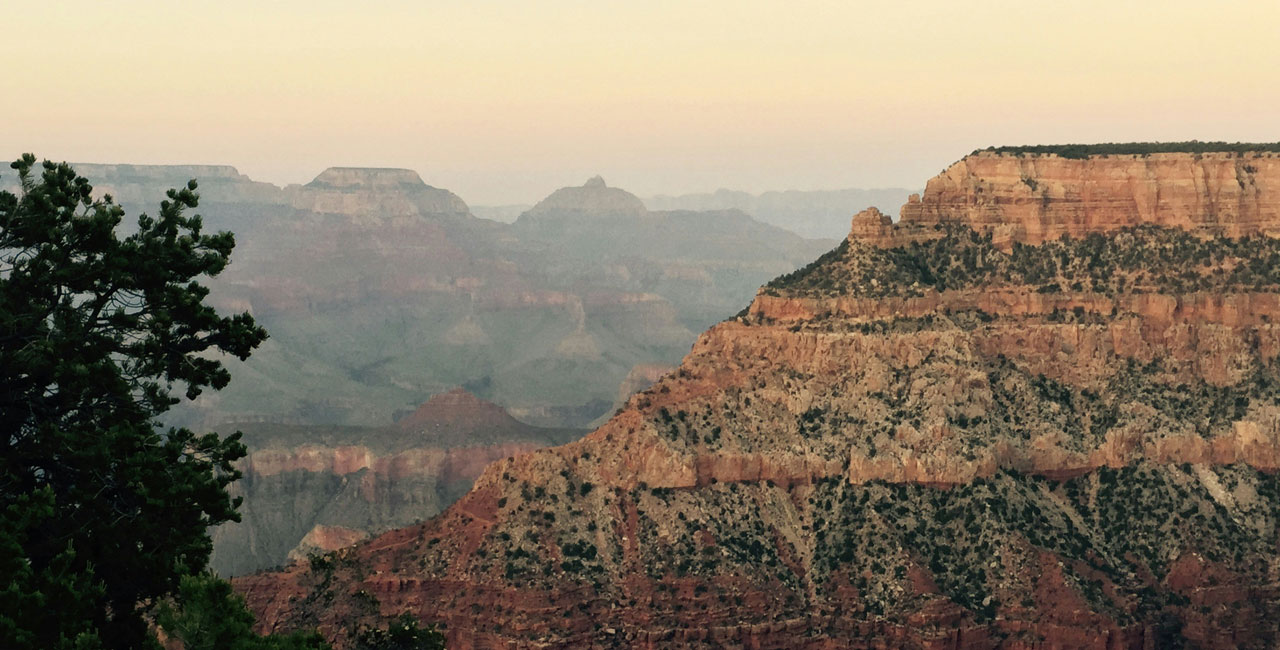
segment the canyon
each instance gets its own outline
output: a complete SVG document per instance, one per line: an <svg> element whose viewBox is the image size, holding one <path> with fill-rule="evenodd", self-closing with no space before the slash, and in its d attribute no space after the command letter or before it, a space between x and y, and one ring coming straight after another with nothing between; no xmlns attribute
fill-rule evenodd
<svg viewBox="0 0 1280 650"><path fill-rule="evenodd" d="M154 208L166 189L198 179L205 228L235 232L238 241L231 266L211 283L211 301L223 311L250 311L272 336L248 362L228 361L234 379L229 388L173 413L172 423L207 428L226 422L263 420L306 425L384 426L430 397L460 385L533 424L552 427L584 426L615 409L617 389L636 365L677 362L701 330L747 304L759 283L800 265L831 245L831 240L807 240L738 212L648 211L637 197L596 177L584 185L556 190L512 225L476 218L457 194L429 185L411 169L330 168L308 183L281 188L253 180L226 166L81 165L99 195L110 194L132 215Z"/></svg>
<svg viewBox="0 0 1280 650"><path fill-rule="evenodd" d="M633 396L604 425L577 441L500 458L482 470L470 491L433 519L233 582L267 631L315 628L341 648L344 628L407 614L443 626L451 647L830 648L1271 648L1280 638L1280 241L1273 238L1280 169L1267 152L1084 156L975 152L927 183L924 195L908 201L897 224L876 210L858 214L837 248L761 287L748 309L707 329L676 368Z"/></svg>
<svg viewBox="0 0 1280 650"><path fill-rule="evenodd" d="M244 476L230 487L233 496L242 497L241 522L224 524L213 530L214 551L209 565L222 576L233 576L282 565L290 561L348 546L374 534L422 521L435 515L467 491L485 466L496 460L577 439L586 431L535 427L519 422L500 407L458 388L431 398L389 427L315 426L246 422L236 424L250 453L238 466Z"/></svg>
<svg viewBox="0 0 1280 650"><path fill-rule="evenodd" d="M235 232L237 243L230 268L210 282L210 302L223 312L250 312L271 337L247 362L225 359L234 379L228 388L171 411L165 423L223 432L243 431L250 454L240 467L245 477L234 486L244 521L215 529L212 567L224 577L259 570L431 517L465 492L489 461L580 437L580 428L608 416L631 392L644 388L689 349L697 331L747 303L758 284L830 247L755 221L740 212L649 212L637 197L597 179L552 193L515 226L475 218L462 198L406 169L334 167L307 183L282 188L253 180L229 166L189 165L164 166L76 164L100 196L110 195L132 215L153 210L167 189L197 178L205 228ZM425 408L436 414L433 432L404 429Z"/></svg>

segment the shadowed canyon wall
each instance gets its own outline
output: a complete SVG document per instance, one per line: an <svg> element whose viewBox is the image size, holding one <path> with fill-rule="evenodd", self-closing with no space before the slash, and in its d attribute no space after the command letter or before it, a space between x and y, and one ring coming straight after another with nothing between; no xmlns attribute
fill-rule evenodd
<svg viewBox="0 0 1280 650"><path fill-rule="evenodd" d="M239 423L251 452L238 466L245 476L231 487L232 495L243 497L242 522L215 527L212 568L224 576L240 575L347 546L376 533L419 522L438 513L471 488L473 480L493 461L576 439L583 430L535 428L518 421L496 405L457 389L434 397L389 427L365 427Z"/></svg>

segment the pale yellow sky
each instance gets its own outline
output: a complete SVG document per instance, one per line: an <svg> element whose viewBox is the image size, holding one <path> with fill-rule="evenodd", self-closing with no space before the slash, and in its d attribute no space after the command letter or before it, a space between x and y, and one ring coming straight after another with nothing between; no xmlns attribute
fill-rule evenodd
<svg viewBox="0 0 1280 650"><path fill-rule="evenodd" d="M595 174L641 195L709 190L916 186L971 149L994 144L1191 139L1280 140L1280 2L989 1L765 2L750 0L377 2L204 0L1 3L4 117L0 122L0 155L12 159L25 150L61 161L231 164L260 181L304 183L328 165L413 167L431 184L452 189L472 204L529 202Z"/></svg>

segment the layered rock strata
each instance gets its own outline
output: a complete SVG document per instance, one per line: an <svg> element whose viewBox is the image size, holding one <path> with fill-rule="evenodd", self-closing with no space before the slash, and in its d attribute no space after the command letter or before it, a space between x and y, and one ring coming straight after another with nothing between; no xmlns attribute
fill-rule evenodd
<svg viewBox="0 0 1280 650"><path fill-rule="evenodd" d="M238 466L245 476L231 487L235 495L244 497L240 522L215 528L212 567L224 576L239 575L347 546L376 533L422 521L440 512L470 488L474 479L491 462L580 437L581 430L539 428L520 423L495 404L481 400L463 390L457 389L434 397L390 427L327 427L240 422L250 453Z"/></svg>
<svg viewBox="0 0 1280 650"><path fill-rule="evenodd" d="M453 647L830 648L1271 648L1280 638L1280 262L1280 239L1167 227L1132 215L1065 240L1001 247L994 230L967 213L940 218L927 237L883 240L884 218L869 212L859 217L864 229L810 266L770 283L746 312L705 332L677 370L631 398L621 412L581 441L494 462L460 501L430 522L391 532L329 556L236 581L266 631L316 627L340 645L343 629L405 613L444 624Z"/></svg>
<svg viewBox="0 0 1280 650"><path fill-rule="evenodd" d="M933 225L962 222L981 232L992 232L997 242L1042 243L1066 234L1075 237L1137 225L1151 224L1235 237L1257 233L1280 234L1280 153L1269 152L1181 154L1165 153L1067 158L1050 154L1021 154L978 152L959 161L928 182L923 195L913 197L902 207L898 238L926 237Z"/></svg>

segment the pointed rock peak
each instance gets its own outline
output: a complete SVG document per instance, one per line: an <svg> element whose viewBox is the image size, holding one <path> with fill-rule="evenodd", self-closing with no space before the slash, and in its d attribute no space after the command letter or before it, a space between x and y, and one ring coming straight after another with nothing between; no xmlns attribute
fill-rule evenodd
<svg viewBox="0 0 1280 650"><path fill-rule="evenodd" d="M479 398L461 387L433 396L417 408L414 412L397 422L398 428L408 431L416 431L443 427L506 426L515 421L501 406Z"/></svg>
<svg viewBox="0 0 1280 650"><path fill-rule="evenodd" d="M581 186L564 187L556 191L522 215L521 219L528 217L536 219L546 217L640 217L648 212L640 198L618 187L608 187L601 176L594 176Z"/></svg>
<svg viewBox="0 0 1280 650"><path fill-rule="evenodd" d="M383 189L406 188L419 188L427 187L417 172L407 169L385 168L332 167L322 172L307 187L319 187L353 189Z"/></svg>

